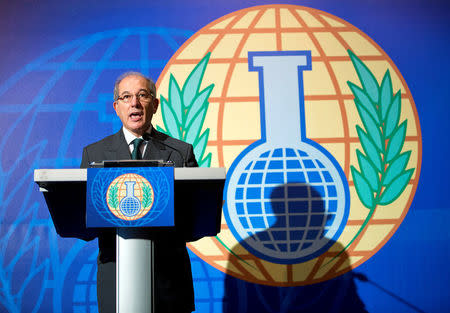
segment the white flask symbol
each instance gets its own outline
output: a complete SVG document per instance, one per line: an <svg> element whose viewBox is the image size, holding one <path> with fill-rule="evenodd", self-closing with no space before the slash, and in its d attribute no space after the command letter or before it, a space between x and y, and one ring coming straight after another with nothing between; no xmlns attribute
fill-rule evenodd
<svg viewBox="0 0 450 313"><path fill-rule="evenodd" d="M305 125L303 79L303 70L311 70L311 51L277 51L275 52L248 52L249 70L259 72L261 124L261 139L248 147L236 158L227 174L224 213L231 230L244 247L260 258L277 263L292 264L309 260L325 252L338 238L345 226L349 211L349 192L347 180L341 168L332 155L321 146L305 137Z"/></svg>
<svg viewBox="0 0 450 313"><path fill-rule="evenodd" d="M139 200L134 194L134 186L136 182L134 181L125 181L124 183L126 186L126 195L120 202L119 207L122 214L128 217L132 217L138 214L141 208L141 204Z"/></svg>

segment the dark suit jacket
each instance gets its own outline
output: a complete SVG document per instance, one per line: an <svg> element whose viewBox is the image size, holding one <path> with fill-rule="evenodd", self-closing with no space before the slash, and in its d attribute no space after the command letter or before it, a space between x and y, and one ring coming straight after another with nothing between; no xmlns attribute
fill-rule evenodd
<svg viewBox="0 0 450 313"><path fill-rule="evenodd" d="M187 253L185 242L182 235L178 234L174 231L166 231L147 236L154 240L155 291L156 312L189 312L194 310L194 299L192 277L189 257ZM97 288L100 312L115 312L115 288L110 287L115 285L115 230L107 230L98 235L99 245ZM193 167L198 166L191 145L170 137L153 129L144 154L143 159L154 160L173 161L176 167L188 166ZM100 162L106 160L127 160L132 158L122 130L120 131L84 148L81 167L86 168L93 162Z"/></svg>

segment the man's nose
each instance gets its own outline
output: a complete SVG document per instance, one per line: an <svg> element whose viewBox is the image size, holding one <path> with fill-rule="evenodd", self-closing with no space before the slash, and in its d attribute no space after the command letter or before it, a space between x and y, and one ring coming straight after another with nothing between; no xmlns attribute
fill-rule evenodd
<svg viewBox="0 0 450 313"><path fill-rule="evenodd" d="M138 106L142 105L141 104L139 100L139 97L136 95L135 95L132 97L131 104L133 107Z"/></svg>

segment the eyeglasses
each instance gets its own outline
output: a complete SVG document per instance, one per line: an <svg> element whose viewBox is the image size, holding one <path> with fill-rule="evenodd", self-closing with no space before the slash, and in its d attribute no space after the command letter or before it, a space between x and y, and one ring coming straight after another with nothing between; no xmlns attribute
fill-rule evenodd
<svg viewBox="0 0 450 313"><path fill-rule="evenodd" d="M147 103L151 101L152 95L151 93L144 91L142 91L135 95L139 102L143 103ZM117 100L120 100L124 102L125 103L129 103L132 101L133 97L133 95L131 94L125 94L120 97L117 98Z"/></svg>

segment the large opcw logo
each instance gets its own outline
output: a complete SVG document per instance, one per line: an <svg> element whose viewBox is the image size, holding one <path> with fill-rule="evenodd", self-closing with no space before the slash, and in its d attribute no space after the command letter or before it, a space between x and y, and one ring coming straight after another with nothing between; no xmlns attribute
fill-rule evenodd
<svg viewBox="0 0 450 313"><path fill-rule="evenodd" d="M293 5L268 5L234 12L211 23L192 36L174 55L158 80L159 91L162 95L162 119L156 122L168 133L193 144L197 157L204 166L226 166L228 170L224 199L224 219L220 234L214 238L205 238L188 246L201 258L218 269L236 277L258 283L282 286L304 285L330 279L346 272L368 260L389 240L404 218L412 201L418 182L421 158L421 140L420 127L413 99L400 73L386 54L366 35L345 21L321 11Z"/></svg>

